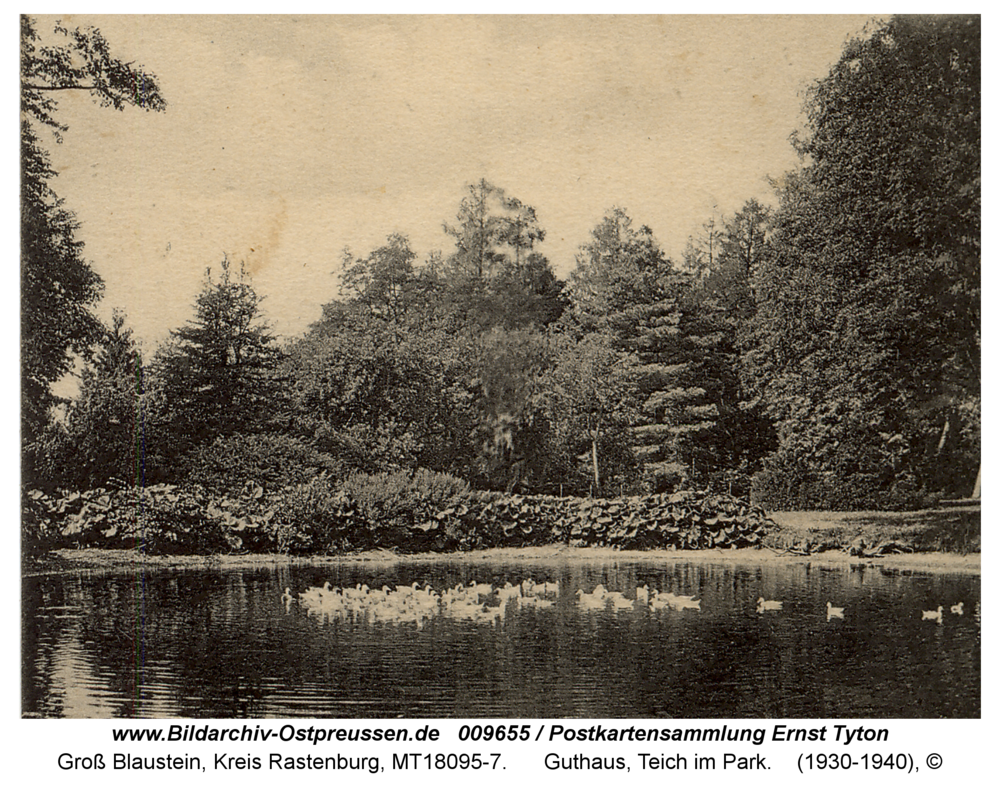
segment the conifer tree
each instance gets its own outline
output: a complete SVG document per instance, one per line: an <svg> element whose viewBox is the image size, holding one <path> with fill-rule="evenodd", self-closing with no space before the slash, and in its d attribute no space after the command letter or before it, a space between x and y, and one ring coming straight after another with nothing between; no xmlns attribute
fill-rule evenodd
<svg viewBox="0 0 1000 790"><path fill-rule="evenodd" d="M196 318L186 326L171 333L171 343L160 351L153 365L159 393L161 434L167 445L159 448L167 465L194 446L237 432L252 433L261 430L280 407L279 388L271 374L280 360L280 353L260 312L261 299L254 290L242 268L234 275L230 261L224 257L218 281L213 278L211 269L207 270L204 286L195 303Z"/></svg>

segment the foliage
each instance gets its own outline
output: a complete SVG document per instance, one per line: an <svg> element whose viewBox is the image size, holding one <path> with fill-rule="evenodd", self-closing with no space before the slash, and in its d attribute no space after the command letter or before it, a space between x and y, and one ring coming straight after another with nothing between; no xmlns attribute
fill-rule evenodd
<svg viewBox="0 0 1000 790"><path fill-rule="evenodd" d="M555 277L546 258L534 250L534 245L544 239L545 233L538 223L535 210L484 179L468 186L457 215L458 225L444 224L444 231L455 239L455 249L447 258L444 266L446 281L443 296L449 303L449 311L454 314L462 326L484 331L496 327L512 329L547 325L558 318L565 306L561 293L563 284Z"/></svg>
<svg viewBox="0 0 1000 790"><path fill-rule="evenodd" d="M474 345L473 371L477 385L473 391L476 414L474 437L478 450L473 481L483 488L509 491L518 490L536 491L558 475L558 459L553 455L551 421L546 399L547 376L553 365L552 350L544 335L534 330L503 330L495 329L478 337Z"/></svg>
<svg viewBox="0 0 1000 790"><path fill-rule="evenodd" d="M28 121L21 120L21 361L22 441L25 483L38 485L40 481L34 470L40 465L38 443L50 418L50 411L60 400L51 392L51 385L71 371L76 355L86 356L102 334L101 323L88 311L99 299L103 291L103 282L83 258L82 245L75 237L78 223L49 186L54 173Z"/></svg>
<svg viewBox="0 0 1000 790"><path fill-rule="evenodd" d="M389 235L387 244L372 251L366 258L358 259L348 250L344 251L341 269L341 294L357 305L365 305L373 316L391 322L398 322L402 320L418 294L418 282L413 265L415 254L410 248L408 239L400 234Z"/></svg>
<svg viewBox="0 0 1000 790"><path fill-rule="evenodd" d="M690 361L680 377L691 391L702 390L699 398L691 401L690 408L703 419L677 438L679 451L692 480L701 486L746 496L750 490L751 475L758 469L762 458L777 448L776 434L759 400L750 400L741 376L741 351L757 309L751 278L760 269L767 246L767 236L770 226L770 210L751 199L733 216L708 224L709 247L703 239L689 242L684 268L697 274L683 301L678 335Z"/></svg>
<svg viewBox="0 0 1000 790"><path fill-rule="evenodd" d="M180 462L185 483L195 485L217 494L231 494L240 490L249 483L259 486L266 492L276 492L286 487L303 484L322 474L336 479L344 474L344 464L291 436L270 433L252 434L237 433L218 437L210 443L193 448Z"/></svg>
<svg viewBox="0 0 1000 790"><path fill-rule="evenodd" d="M115 311L111 327L106 329L90 363L82 373L79 395L68 410L66 422L67 447L65 472L59 476L62 484L85 489L107 486L135 485L141 483L144 475L142 449L145 420L144 370L138 349L120 311Z"/></svg>
<svg viewBox="0 0 1000 790"><path fill-rule="evenodd" d="M311 554L372 548L374 544L371 526L361 518L356 504L347 494L333 486L324 475L307 482L284 490L273 499L275 512L280 514L271 527L272 548L282 553Z"/></svg>
<svg viewBox="0 0 1000 790"><path fill-rule="evenodd" d="M805 104L810 127L796 143L806 162L801 170L785 179L763 263L751 277L757 304L743 361L746 380L778 425L781 447L756 487L763 495L789 469L800 470L801 505L853 506L919 499L928 491L963 496L971 490L978 463L979 343L980 312L979 17L896 18L849 45L829 76L816 84Z"/></svg>
<svg viewBox="0 0 1000 790"><path fill-rule="evenodd" d="M631 427L638 416L638 390L636 382L636 360L634 356L615 349L611 336L596 331L576 339L567 332L553 336L557 355L547 394L552 421L564 451L567 466L577 471L576 476L566 475L567 493L600 495L606 490L632 489L638 475L637 465L631 447Z"/></svg>
<svg viewBox="0 0 1000 790"><path fill-rule="evenodd" d="M36 514L32 530L37 536L35 543L49 548L63 546L92 546L108 548L134 548L147 553L196 553L228 551L239 546L238 538L210 515L210 505L200 489L180 489L163 484L144 488L132 487L112 491L100 488L83 492L73 492L60 496L48 496L39 491L31 491L26 495L34 504Z"/></svg>
<svg viewBox="0 0 1000 790"><path fill-rule="evenodd" d="M464 338L420 323L387 323L363 309L341 304L337 310L328 305L323 319L303 339L290 345L279 375L288 382L294 430L321 451L343 461L349 467L370 471L425 466L443 471L470 464L472 449L471 427L472 375L467 366L471 348Z"/></svg>
<svg viewBox="0 0 1000 790"><path fill-rule="evenodd" d="M53 32L62 43L43 43L32 18L20 15L20 64L21 112L60 132L67 129L55 119L56 102L51 93L66 90L87 90L101 106L122 110L128 104L148 110L162 111L166 106L155 77L139 66L124 62L111 55L110 46L99 30L92 28L70 30L58 23Z"/></svg>
<svg viewBox="0 0 1000 790"><path fill-rule="evenodd" d="M341 490L354 502L360 515L377 536L376 545L383 547L398 547L406 545L409 528L426 518L427 513L466 497L469 493L468 483L448 475L419 470L415 473L403 472L373 474L355 474L344 481Z"/></svg>
<svg viewBox="0 0 1000 790"><path fill-rule="evenodd" d="M158 352L152 364L161 407L154 419L160 440L156 451L162 475L175 476L179 473L179 459L195 447L236 432L250 433L266 429L270 418L281 408L280 389L271 374L280 361L280 353L260 313L260 300L242 269L234 278L228 259L223 259L219 281L213 280L211 270L207 271L204 286L195 303L196 318L186 326L172 332L172 342Z"/></svg>
<svg viewBox="0 0 1000 790"><path fill-rule="evenodd" d="M60 402L51 391L52 384L70 372L76 356L88 356L91 346L103 336L100 324L89 311L102 295L103 283L83 257L82 243L76 239L77 221L51 187L55 175L33 124L49 126L60 140L67 127L56 120L56 94L68 90L86 90L99 104L122 110L127 103L149 110L162 110L166 106L154 76L112 56L107 42L97 29L71 30L58 25L53 33L61 43L43 43L32 18L20 16L21 177L21 371L23 479L27 486L44 483L37 471L45 462L43 449L38 444L49 422L51 409Z"/></svg>
<svg viewBox="0 0 1000 790"><path fill-rule="evenodd" d="M612 499L510 495L472 491L462 480L422 470L415 474L356 475L338 486L324 475L268 496L259 486L248 485L237 496L217 498L196 487L153 486L112 491L99 489L53 497L36 490L28 493L23 504L25 541L37 549L77 545L138 549L148 553L279 551L289 553L319 553L382 549L406 551L447 551L567 543L577 546L606 546L624 549L665 548L727 548L759 545L771 522L760 509L727 495L710 496L693 492Z"/></svg>
<svg viewBox="0 0 1000 790"><path fill-rule="evenodd" d="M461 202L457 216L458 225L444 224L444 231L455 239L455 251L448 260L449 269L457 275L481 282L488 282L498 277L510 265L518 266L535 244L544 239L544 231L538 225L534 209L506 196L504 190L483 179L467 187L468 194ZM507 247L515 253L514 262L509 259Z"/></svg>
<svg viewBox="0 0 1000 790"><path fill-rule="evenodd" d="M731 348L733 337L721 323L722 312L700 296L693 274L679 270L663 255L648 226L636 231L624 209L613 209L592 232L592 242L580 249L577 268L570 276L569 289L575 323L584 331L608 333L617 349L635 355L633 374L638 391L641 416L630 423L635 457L644 465L647 487L654 492L676 489L692 482L714 480L714 473L736 456L726 422L737 411L736 354ZM713 246L719 240L713 231Z"/></svg>

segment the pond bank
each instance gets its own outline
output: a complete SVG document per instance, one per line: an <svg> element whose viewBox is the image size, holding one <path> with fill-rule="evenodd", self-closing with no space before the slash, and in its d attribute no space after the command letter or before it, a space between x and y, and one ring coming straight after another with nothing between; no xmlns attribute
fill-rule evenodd
<svg viewBox="0 0 1000 790"><path fill-rule="evenodd" d="M206 556L146 555L128 549L59 549L33 560L24 569L24 575L44 575L83 571L118 571L138 569L200 569L211 570L352 563L384 566L399 563L439 563L443 561L468 563L525 562L546 563L568 561L578 562L620 560L706 562L730 562L746 564L815 564L852 566L865 565L919 571L980 574L980 555L937 552L901 554L862 558L837 550L825 551L807 556L791 554L774 549L725 549L623 551L605 548L580 548L561 545L491 549L466 552L445 553L399 554L388 551L373 551L333 556L296 557L278 554L215 555Z"/></svg>
<svg viewBox="0 0 1000 790"><path fill-rule="evenodd" d="M836 549L847 551L856 556L868 557L899 553L919 553L938 552L962 554L978 554L981 550L981 508L979 502L964 502L959 504L918 511L889 512L883 511L841 512L828 511L770 512L769 516L775 525L764 539L763 545L769 548L807 554Z"/></svg>

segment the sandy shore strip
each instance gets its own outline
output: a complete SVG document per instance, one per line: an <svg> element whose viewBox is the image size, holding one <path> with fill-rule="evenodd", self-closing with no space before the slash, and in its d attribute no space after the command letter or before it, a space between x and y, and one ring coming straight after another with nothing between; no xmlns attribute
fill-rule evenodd
<svg viewBox="0 0 1000 790"><path fill-rule="evenodd" d="M858 566L891 568L912 571L981 574L980 554L924 553L897 554L868 558L854 557L842 551L827 551L805 556L790 554L771 549L721 549L622 551L606 548L580 548L561 545L536 547L490 549L467 552L406 554L383 550L328 556L296 557L278 554L214 555L203 556L147 555L129 549L59 549L29 563L24 569L23 576L71 573L82 571L105 572L125 571L136 569L195 569L216 570L295 566L315 566L345 564L368 564L379 565L455 562L463 564L594 562L622 561L651 563L692 562L747 564L817 564L831 566Z"/></svg>

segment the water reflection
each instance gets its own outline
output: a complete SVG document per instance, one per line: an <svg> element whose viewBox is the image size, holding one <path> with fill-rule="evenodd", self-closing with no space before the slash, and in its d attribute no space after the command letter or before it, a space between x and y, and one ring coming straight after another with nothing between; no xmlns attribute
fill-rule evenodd
<svg viewBox="0 0 1000 790"><path fill-rule="evenodd" d="M867 566L762 565L573 561L556 564L403 563L376 567L360 564L256 570L45 576L25 579L22 645L23 711L55 717L602 717L967 717L980 715L980 576L908 573ZM922 619L941 605L941 619Z"/></svg>

